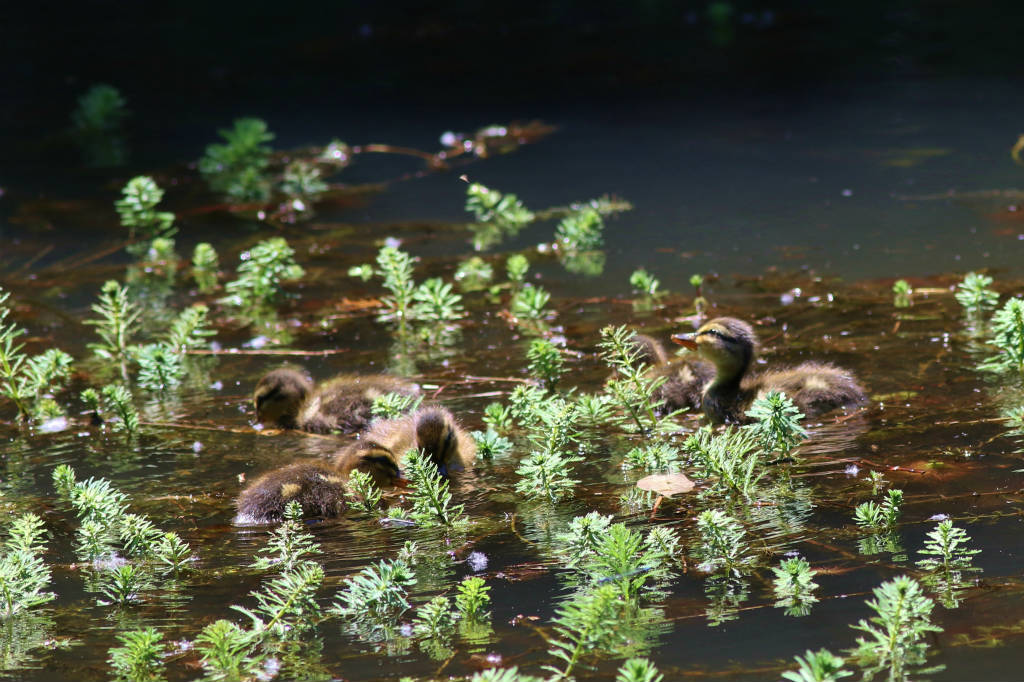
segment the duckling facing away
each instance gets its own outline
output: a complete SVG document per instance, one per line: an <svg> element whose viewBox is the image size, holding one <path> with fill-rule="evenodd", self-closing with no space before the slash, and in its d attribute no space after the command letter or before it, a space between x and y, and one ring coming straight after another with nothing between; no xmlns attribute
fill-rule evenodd
<svg viewBox="0 0 1024 682"><path fill-rule="evenodd" d="M360 470L372 476L376 485L381 488L404 484L402 465L406 452L413 448L423 449L444 476L471 467L476 453L475 442L461 428L449 410L429 406L399 419L379 421L356 442L344 448L329 461L302 460L263 474L243 490L236 501L239 521L260 523L281 521L285 507L291 501L299 501L305 516L331 517L340 515L346 508L346 483L353 470Z"/></svg>
<svg viewBox="0 0 1024 682"><path fill-rule="evenodd" d="M301 505L304 516L334 517L339 515L346 509L345 494L345 480L330 463L314 460L302 460L268 472L257 478L242 491L236 501L239 520L258 523L279 521L283 519L285 506L294 501Z"/></svg>
<svg viewBox="0 0 1024 682"><path fill-rule="evenodd" d="M378 421L354 443L344 449L333 458L336 468L346 478L356 469L371 475L379 487L393 485L402 479L402 466L405 455L411 449L423 450L444 477L471 467L476 455L475 441L462 429L449 411L440 407L426 407L398 419Z"/></svg>
<svg viewBox="0 0 1024 682"><path fill-rule="evenodd" d="M663 402L663 410L667 413L682 409L700 409L703 388L714 378L715 372L714 364L697 358L671 358L660 342L649 336L636 333L631 339L637 354L637 361L651 366L648 376L652 378L666 377L665 382L655 391L654 398Z"/></svg>
<svg viewBox="0 0 1024 682"><path fill-rule="evenodd" d="M315 386L307 377L295 369L281 368L269 372L258 383L254 392L254 402L258 421L264 424L322 434L338 430L349 433L361 430L372 420L371 407L375 398L390 392L413 396L419 393L419 386L394 377L383 375L360 376L341 375Z"/></svg>
<svg viewBox="0 0 1024 682"><path fill-rule="evenodd" d="M792 368L764 372L749 376L750 365L756 354L757 338L753 328L745 322L734 318L717 318L707 322L692 334L676 334L672 339L714 364L715 376L703 389L701 402L704 412L713 423L743 423L751 420L744 414L756 399L771 391L784 392L806 416L816 416L836 408L859 405L866 401L865 392L850 372L825 363L806 362Z"/></svg>

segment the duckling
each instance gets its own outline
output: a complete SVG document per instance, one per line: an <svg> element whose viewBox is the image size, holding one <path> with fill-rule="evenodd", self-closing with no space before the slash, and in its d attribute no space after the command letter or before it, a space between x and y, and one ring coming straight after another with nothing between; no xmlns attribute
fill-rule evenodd
<svg viewBox="0 0 1024 682"><path fill-rule="evenodd" d="M701 400L703 411L713 423L743 423L751 420L744 414L756 399L771 391L784 392L806 416L816 416L836 408L859 405L866 401L865 392L850 372L825 363L806 362L792 368L764 372L749 376L748 371L756 353L757 338L752 326L736 318L715 318L702 325L694 334L676 334L672 339L687 348L697 351L701 357L713 363L715 370L714 378L704 387Z"/></svg>
<svg viewBox="0 0 1024 682"><path fill-rule="evenodd" d="M641 334L634 334L631 340L637 353L637 362L645 364L651 367L648 373L649 378L666 377L665 382L654 392L654 398L663 402L663 411L668 413L683 409L699 409L701 405L701 394L705 385L713 379L715 373L714 365L697 357L671 358L659 341L649 336Z"/></svg>
<svg viewBox="0 0 1024 682"><path fill-rule="evenodd" d="M266 473L255 480L242 491L236 501L239 522L264 523L282 521L286 504L295 501L301 505L304 516L334 517L339 515L346 509L345 492L345 479L329 463L315 460L302 460Z"/></svg>
<svg viewBox="0 0 1024 682"><path fill-rule="evenodd" d="M449 411L439 407L426 407L398 419L378 421L354 443L343 449L334 458L335 467L343 477L347 478L353 470L359 470L372 475L378 487L404 484L402 466L406 453L412 449L422 449L445 477L471 467L476 455L475 441L462 429Z"/></svg>
<svg viewBox="0 0 1024 682"><path fill-rule="evenodd" d="M340 375L316 386L299 371L289 368L280 368L267 373L259 382L254 392L254 402L258 422L288 429L297 429L313 433L328 433L338 430L348 433L356 432L366 427L372 418L371 407L374 399L389 392L412 396L419 394L419 386L387 375L358 376L352 375Z"/></svg>

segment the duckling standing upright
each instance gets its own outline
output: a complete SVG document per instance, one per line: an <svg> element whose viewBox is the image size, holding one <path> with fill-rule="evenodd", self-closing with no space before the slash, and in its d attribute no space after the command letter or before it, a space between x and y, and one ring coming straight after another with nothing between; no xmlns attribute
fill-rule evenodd
<svg viewBox="0 0 1024 682"><path fill-rule="evenodd" d="M806 416L816 416L840 407L856 406L866 401L865 392L850 372L825 363L806 362L789 369L768 371L754 375L747 374L756 352L757 338L752 327L741 320L726 317L710 320L692 334L676 334L673 340L696 352L715 366L715 376L702 391L702 409L711 421L717 423L743 423L751 420L744 414L756 399L772 391L784 392Z"/></svg>
<svg viewBox="0 0 1024 682"><path fill-rule="evenodd" d="M365 428L372 418L371 409L374 399L390 392L411 396L419 394L418 386L394 377L383 375L360 376L341 375L315 386L308 378L295 369L280 368L265 375L258 383L254 393L257 421L288 429L297 429L313 433L328 433L339 430L350 434Z"/></svg>

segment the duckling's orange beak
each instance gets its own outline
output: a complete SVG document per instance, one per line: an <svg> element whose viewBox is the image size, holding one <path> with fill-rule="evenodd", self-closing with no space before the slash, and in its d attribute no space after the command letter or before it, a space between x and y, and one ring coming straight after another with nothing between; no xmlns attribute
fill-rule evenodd
<svg viewBox="0 0 1024 682"><path fill-rule="evenodd" d="M671 340L677 344L681 345L687 349L696 351L698 347L697 345L695 333L685 333L683 334L676 334L671 337Z"/></svg>
<svg viewBox="0 0 1024 682"><path fill-rule="evenodd" d="M393 486L400 488L406 488L410 487L411 483L408 479L403 478L399 477L393 478Z"/></svg>

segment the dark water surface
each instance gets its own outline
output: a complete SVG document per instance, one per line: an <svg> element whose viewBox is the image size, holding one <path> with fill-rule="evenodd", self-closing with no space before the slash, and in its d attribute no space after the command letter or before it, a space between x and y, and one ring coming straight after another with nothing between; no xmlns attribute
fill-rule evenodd
<svg viewBox="0 0 1024 682"><path fill-rule="evenodd" d="M431 107L415 113L237 111L265 117L282 148L342 139L436 149L438 134L520 116L540 118L560 129L539 143L450 172L399 182L355 206L320 206L314 222L282 229L308 274L279 309L296 351L346 350L329 356L294 357L316 377L403 367L475 430L487 403L502 398L524 374L526 338L477 293L465 296L469 316L454 352L399 362L386 327L338 303L380 295L379 287L346 277L348 267L372 260L382 238L398 237L419 262L415 277L450 276L469 248L461 172L539 208L609 193L629 200L636 208L608 221L607 267L597 279L571 275L553 261L530 256L558 314L552 323L573 351L567 384L596 392L607 374L594 355L601 326L627 323L665 339L692 310L691 273L718 275L705 287L713 312L757 321L767 364L824 359L854 370L873 398L855 418L816 422L792 472L796 495L776 508L736 509L762 560L743 582L733 619L711 625L707 575L681 570L639 646L670 679L773 680L807 649L851 647L856 634L848 625L871 615L863 601L882 580L909 573L937 514L949 515L972 536L980 569L956 611L936 606L931 662L947 666L931 680L1003 680L1018 677L1024 607L1021 445L998 417L1024 401L1020 381L977 373L978 351L951 290L967 270L989 269L1003 295L1020 292L1022 225L1012 189L1024 185L1024 171L1009 160L1024 105L1020 84L1002 81L910 80L894 84L827 85L783 96L754 92L701 98L466 113ZM134 443L78 422L61 433L43 434L17 426L10 404L0 403L1 500L7 510L40 512L53 536L45 559L53 565L57 602L43 610L47 637L72 640L69 649L40 647L4 674L13 679L101 679L108 676L107 653L118 630L153 624L172 641L192 639L209 621L230 617L264 575L246 567L269 529L231 525L239 481L297 457L329 455L348 439L260 433L251 427L250 393L258 377L282 358L238 355L200 358L191 381L163 401L138 391L145 427ZM523 502L514 492L516 466L528 445L478 467L476 484L455 489L475 526L452 542L412 593L417 604L477 573L491 585L494 637L476 646L455 639L451 659L433 660L414 644L367 645L330 620L321 627L323 679L390 679L470 674L472 653L495 652L533 673L552 661L541 635L570 586L555 554L554 534L576 515L595 509L642 528L666 523L692 544L702 501L695 496L662 506L655 518L627 512L618 501L636 478L620 469L630 438L611 433L575 472L581 483L574 498L553 508ZM93 331L81 324L104 279L125 277L126 257L112 202L133 172L156 172L178 217L178 253L189 254L197 241L211 241L230 271L240 250L277 229L227 212L194 211L195 171L172 165L194 160L210 137L145 142L136 168L108 173L56 166L27 139L15 141L17 164L0 162L0 285L13 292L14 318L28 329L31 352L54 344L84 361ZM89 568L73 563L73 518L55 501L50 472L62 462L74 466L79 478L106 476L162 527L180 533L199 557L175 591L149 593L141 605L116 612L84 588ZM428 530L380 527L372 518L358 517L309 525L323 550L325 605L346 577L414 540L428 546L442 541ZM852 508L871 497L870 469L907 493L896 535L902 550L862 554ZM799 552L819 571L820 601L804 618L787 617L773 604L771 567L787 552ZM643 265L673 294L652 312L633 312L627 276ZM389 179L418 167L403 159L361 159L343 178L352 183ZM902 276L920 290L911 309L894 309L889 287ZM552 222L531 226L499 253L551 240ZM215 340L236 348L260 332L224 322ZM59 398L75 416L81 408L75 393L95 381L88 366ZM579 678L610 679L618 662L589 658ZM176 309L195 299L182 276L164 304ZM171 662L171 679L199 677L199 669ZM472 550L487 555L487 566L476 573L465 559ZM81 266L66 258L111 250ZM208 133L229 121L206 121Z"/></svg>

